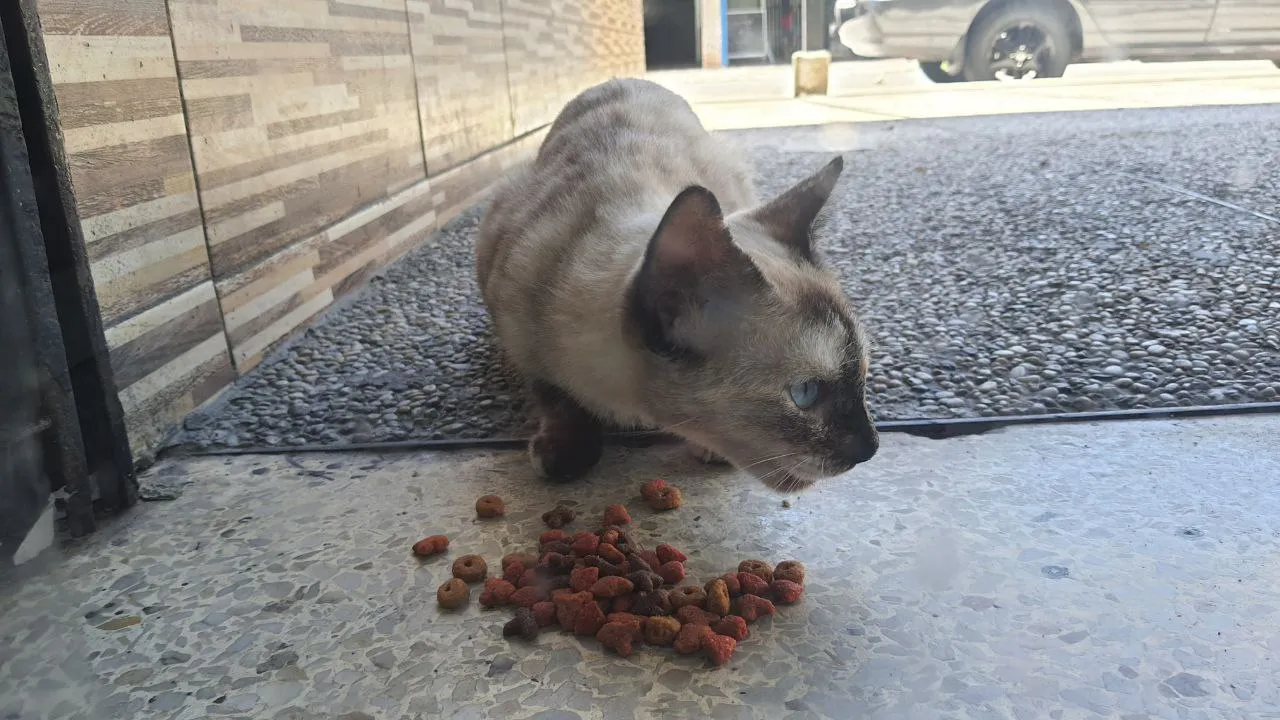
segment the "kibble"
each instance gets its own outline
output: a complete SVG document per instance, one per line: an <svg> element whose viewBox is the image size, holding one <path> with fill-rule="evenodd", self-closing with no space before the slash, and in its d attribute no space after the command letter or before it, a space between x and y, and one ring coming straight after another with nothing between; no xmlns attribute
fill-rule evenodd
<svg viewBox="0 0 1280 720"><path fill-rule="evenodd" d="M590 589L591 594L597 598L614 598L633 591L634 587L633 583L624 577L612 576L614 577L603 577L593 583Z"/></svg>
<svg viewBox="0 0 1280 720"><path fill-rule="evenodd" d="M440 607L448 609L457 609L467 604L469 600L469 587L467 583L457 578L451 578L439 587L437 591L437 600Z"/></svg>
<svg viewBox="0 0 1280 720"><path fill-rule="evenodd" d="M789 560L779 563L774 569L773 574L774 580L785 580L803 586L805 579L805 567L801 562L793 560Z"/></svg>
<svg viewBox="0 0 1280 720"><path fill-rule="evenodd" d="M603 523L605 526L614 525L626 525L631 523L631 518L625 506L621 504L611 504L605 508Z"/></svg>
<svg viewBox="0 0 1280 720"><path fill-rule="evenodd" d="M630 625L622 622L608 622L601 626L595 635L601 645L613 651L621 657L628 657L632 654L635 635Z"/></svg>
<svg viewBox="0 0 1280 720"><path fill-rule="evenodd" d="M683 654L693 654L700 651L706 638L714 635L710 627L703 625L682 625L673 643L676 652Z"/></svg>
<svg viewBox="0 0 1280 720"><path fill-rule="evenodd" d="M573 633L582 636L595 636L606 621L605 614L597 603L592 602L582 606L576 616L573 625Z"/></svg>
<svg viewBox="0 0 1280 720"><path fill-rule="evenodd" d="M651 498L647 498L646 501L650 508L656 511L665 511L677 509L682 506L683 500L682 495L680 490L673 486L667 485L656 492Z"/></svg>
<svg viewBox="0 0 1280 720"><path fill-rule="evenodd" d="M420 557L430 557L444 552L447 550L449 542L447 537L443 535L432 535L418 541L411 547L414 554Z"/></svg>
<svg viewBox="0 0 1280 720"><path fill-rule="evenodd" d="M645 618L643 629L644 641L648 644L656 646L669 646L674 642L681 628L681 624L677 619L666 616L651 616Z"/></svg>
<svg viewBox="0 0 1280 720"><path fill-rule="evenodd" d="M740 616L734 615L728 615L711 624L712 630L717 634L731 637L740 642L746 639L749 635L746 620Z"/></svg>
<svg viewBox="0 0 1280 720"><path fill-rule="evenodd" d="M485 580L484 587L479 599L480 604L484 607L489 608L507 605L517 590L515 585L501 578L490 578Z"/></svg>
<svg viewBox="0 0 1280 720"><path fill-rule="evenodd" d="M663 543L658 545L655 549L656 557L660 563L674 561L683 563L687 561L688 557L681 551L672 545Z"/></svg>
<svg viewBox="0 0 1280 720"><path fill-rule="evenodd" d="M666 584L675 585L684 580L686 574L684 564L678 561L673 560L663 563L656 571Z"/></svg>
<svg viewBox="0 0 1280 720"><path fill-rule="evenodd" d="M532 608L535 604L545 601L549 599L549 590L546 588L537 584L533 584L517 589L509 598L509 603L516 606L528 608Z"/></svg>
<svg viewBox="0 0 1280 720"><path fill-rule="evenodd" d="M503 626L503 637L510 637L515 636L528 641L536 640L539 629L539 625L532 610L523 607L518 609L512 619Z"/></svg>
<svg viewBox="0 0 1280 720"><path fill-rule="evenodd" d="M679 608L676 614L677 619L683 624L688 625L703 625L710 626L721 617L694 605L687 605Z"/></svg>
<svg viewBox="0 0 1280 720"><path fill-rule="evenodd" d="M741 587L742 593L753 595L763 595L768 592L769 587L769 583L758 576L750 573L740 572L737 576L738 583Z"/></svg>
<svg viewBox="0 0 1280 720"><path fill-rule="evenodd" d="M705 606L708 611L721 616L728 615L730 611L730 597L727 585L723 579L718 578L709 582L705 590L706 592Z"/></svg>
<svg viewBox="0 0 1280 720"><path fill-rule="evenodd" d="M570 572L570 587L576 592L589 591L593 584L600 579L600 569L597 567L589 567L576 568Z"/></svg>
<svg viewBox="0 0 1280 720"><path fill-rule="evenodd" d="M567 532L562 529L556 528L545 531L540 535L539 540L540 546L545 546L552 543L564 543L569 541L571 537Z"/></svg>
<svg viewBox="0 0 1280 720"><path fill-rule="evenodd" d="M541 515L543 522L549 527L555 529L561 528L575 520L576 516L576 512L571 508L561 505Z"/></svg>
<svg viewBox="0 0 1280 720"><path fill-rule="evenodd" d="M738 567L739 573L748 573L756 576L768 583L773 581L773 567L764 561L756 559L743 560Z"/></svg>
<svg viewBox="0 0 1280 720"><path fill-rule="evenodd" d="M791 581L785 580L775 580L770 587L776 600L782 604L793 604L799 601L804 591L803 586Z"/></svg>
<svg viewBox="0 0 1280 720"><path fill-rule="evenodd" d="M772 602L765 598L754 595L743 595L734 601L735 614L741 616L748 623L753 622L761 617L774 614L776 609Z"/></svg>
<svg viewBox="0 0 1280 720"><path fill-rule="evenodd" d="M733 637L713 633L703 638L702 650L713 665L720 666L726 665L736 650L737 642Z"/></svg>
<svg viewBox="0 0 1280 720"><path fill-rule="evenodd" d="M539 627L548 627L556 622L556 610L554 602L548 601L544 601L535 604L532 609L536 621Z"/></svg>
<svg viewBox="0 0 1280 720"><path fill-rule="evenodd" d="M674 589L671 593L670 597L672 606L677 609L689 605L702 606L706 599L706 593L703 588L696 586L683 586Z"/></svg>
<svg viewBox="0 0 1280 720"><path fill-rule="evenodd" d="M483 495L477 500L475 505L476 513L479 518L489 519L503 516L506 512L505 504L502 498L496 495Z"/></svg>
<svg viewBox="0 0 1280 720"><path fill-rule="evenodd" d="M453 576L466 582L477 582L484 579L487 574L487 566L483 558L478 555L463 555L455 560L452 567Z"/></svg>

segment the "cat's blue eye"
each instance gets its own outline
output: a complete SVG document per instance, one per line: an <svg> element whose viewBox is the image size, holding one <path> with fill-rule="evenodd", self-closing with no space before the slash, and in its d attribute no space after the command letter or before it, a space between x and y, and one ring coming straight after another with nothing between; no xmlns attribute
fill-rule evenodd
<svg viewBox="0 0 1280 720"><path fill-rule="evenodd" d="M820 395L820 386L817 380L809 380L802 382L793 384L789 390L791 398L797 407L803 410L809 410L817 403Z"/></svg>

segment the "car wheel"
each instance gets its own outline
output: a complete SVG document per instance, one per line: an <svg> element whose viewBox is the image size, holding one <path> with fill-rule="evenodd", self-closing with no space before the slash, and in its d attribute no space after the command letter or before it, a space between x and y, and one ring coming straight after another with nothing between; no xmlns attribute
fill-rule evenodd
<svg viewBox="0 0 1280 720"><path fill-rule="evenodd" d="M1019 80L1061 77L1069 63L1071 48L1068 21L1061 12L1042 5L1016 2L999 8L979 20L969 33L964 72L965 79L972 81L989 80Z"/></svg>
<svg viewBox="0 0 1280 720"><path fill-rule="evenodd" d="M922 61L918 63L923 74L930 80L935 83L948 83L961 82L965 80L963 76L949 73L944 67L944 63L940 62L924 62Z"/></svg>

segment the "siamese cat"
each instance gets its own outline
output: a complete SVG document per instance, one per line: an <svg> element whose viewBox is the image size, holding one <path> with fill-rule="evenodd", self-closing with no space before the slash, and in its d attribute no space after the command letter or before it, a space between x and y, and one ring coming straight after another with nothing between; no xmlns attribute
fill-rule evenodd
<svg viewBox="0 0 1280 720"><path fill-rule="evenodd" d="M794 491L869 461L878 449L878 436L866 403L867 342L851 303L815 248L814 226L844 167L840 156L773 200L758 202L744 164L707 132L684 99L652 82L628 79L607 81L576 96L555 120L535 159L506 179L496 191L477 239L477 278L503 354L531 387L540 425L528 448L535 469L552 480L581 477L600 460L605 425L658 429L683 437L703 459L728 461L779 491Z"/></svg>

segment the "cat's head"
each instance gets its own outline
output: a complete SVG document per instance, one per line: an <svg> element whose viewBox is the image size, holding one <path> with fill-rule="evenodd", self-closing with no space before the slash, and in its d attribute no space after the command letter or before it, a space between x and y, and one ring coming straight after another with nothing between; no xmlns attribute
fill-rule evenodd
<svg viewBox="0 0 1280 720"><path fill-rule="evenodd" d="M642 265L632 280L627 303L627 325L650 358L644 389L652 400L651 413L664 427L720 455L778 490L789 491L846 471L871 459L878 449L878 438L866 399L867 346L860 324L834 273L825 267L814 246L814 225L844 166L839 156L823 169L766 204L725 216L713 194L702 186L685 189L671 203L649 244Z"/></svg>

